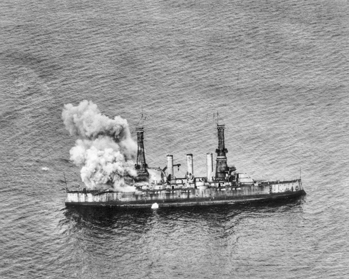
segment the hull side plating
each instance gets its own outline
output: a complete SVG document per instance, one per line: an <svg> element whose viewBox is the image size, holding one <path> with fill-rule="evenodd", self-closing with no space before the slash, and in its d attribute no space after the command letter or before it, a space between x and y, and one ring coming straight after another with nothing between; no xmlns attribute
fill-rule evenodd
<svg viewBox="0 0 349 279"><path fill-rule="evenodd" d="M156 202L161 207L173 207L199 205L230 204L256 201L291 198L301 196L305 194L300 180L292 180L294 181L270 182L266 182L258 185L220 186L205 185L194 188L186 187L175 188L175 184L166 188L150 189L131 192L99 191L67 191L66 205L73 205L107 206L126 207L149 207Z"/></svg>

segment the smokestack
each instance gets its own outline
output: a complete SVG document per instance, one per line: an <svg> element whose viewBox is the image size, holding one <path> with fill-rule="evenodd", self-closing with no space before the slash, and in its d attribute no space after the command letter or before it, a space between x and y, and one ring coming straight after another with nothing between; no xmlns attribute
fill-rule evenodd
<svg viewBox="0 0 349 279"><path fill-rule="evenodd" d="M138 127L137 129L136 127L137 137L137 142L138 146L137 151L137 160L136 164L137 176L136 181L147 181L149 178L149 173L147 169L147 167L144 150L144 131L143 127Z"/></svg>
<svg viewBox="0 0 349 279"><path fill-rule="evenodd" d="M193 156L192 154L188 154L186 155L187 159L187 170L188 174L194 175L193 174Z"/></svg>
<svg viewBox="0 0 349 279"><path fill-rule="evenodd" d="M210 182L212 182L213 170L213 154L211 153L207 153L207 180Z"/></svg>
<svg viewBox="0 0 349 279"><path fill-rule="evenodd" d="M218 147L216 150L217 155L216 162L216 176L215 174L216 179L220 180L224 180L225 177L228 170L226 153L229 151L225 148L224 133L224 131L225 125L218 125L217 123L218 137Z"/></svg>
<svg viewBox="0 0 349 279"><path fill-rule="evenodd" d="M167 155L167 170L168 174L172 175L171 176L171 180L172 179L174 178L173 167L173 155Z"/></svg>

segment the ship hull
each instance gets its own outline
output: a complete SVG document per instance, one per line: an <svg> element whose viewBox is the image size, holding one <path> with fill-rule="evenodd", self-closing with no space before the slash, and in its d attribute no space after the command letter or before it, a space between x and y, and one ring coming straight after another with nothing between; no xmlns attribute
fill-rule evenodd
<svg viewBox="0 0 349 279"><path fill-rule="evenodd" d="M157 203L159 207L207 206L208 205L230 204L249 203L273 200L292 199L302 196L306 194L301 185L300 180L283 182L256 186L252 185L240 187L225 187L214 188L200 187L197 189L174 189L150 190L126 193L110 191L104 192L91 192L73 191L67 193L66 205L97 206L119 207L142 208L150 208L153 204Z"/></svg>
<svg viewBox="0 0 349 279"><path fill-rule="evenodd" d="M274 194L261 196L243 196L238 198L216 199L212 199L180 200L167 201L159 200L153 200L150 202L132 202L118 201L96 202L66 202L65 204L68 206L100 206L104 207L137 208L151 208L151 204L157 203L159 207L177 207L198 206L221 205L226 205L247 203L251 203L267 201L280 200L289 200L293 199L298 198L305 195L307 193L303 190L291 193Z"/></svg>

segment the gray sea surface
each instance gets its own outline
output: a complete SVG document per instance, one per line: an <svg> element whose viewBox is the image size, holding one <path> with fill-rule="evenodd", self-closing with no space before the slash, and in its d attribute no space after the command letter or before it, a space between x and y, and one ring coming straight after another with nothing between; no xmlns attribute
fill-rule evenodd
<svg viewBox="0 0 349 279"><path fill-rule="evenodd" d="M125 0L65 0L59 1L1 0L0 8L0 278L349 278L349 191L348 165L349 151L349 0L218 0L147 0L141 1ZM65 129L61 116L63 105L69 103L76 105L83 100L91 100L108 116L120 115L128 120L134 137L142 114L148 116L144 122L146 155L149 166L162 167L166 166L166 154L173 154L175 162L183 165L175 174L181 177L185 172L185 154L194 153L194 174L204 175L206 153L215 151L217 145L215 113L219 113L219 122L226 125L225 135L229 163L256 179L292 179L301 176L307 196L290 203L198 208L146 210L82 209L66 208L64 174L71 185L80 183L79 169L69 161L69 151L76 141Z"/></svg>

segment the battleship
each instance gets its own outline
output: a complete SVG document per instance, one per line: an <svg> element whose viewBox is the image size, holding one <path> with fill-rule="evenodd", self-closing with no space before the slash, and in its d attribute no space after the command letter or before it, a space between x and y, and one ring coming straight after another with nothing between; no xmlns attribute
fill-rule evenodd
<svg viewBox="0 0 349 279"><path fill-rule="evenodd" d="M167 164L165 168L156 168L161 175L159 180L151 179L150 171L154 169L147 166L144 148L144 131L143 127L136 128L137 136L137 154L135 168L137 172L137 177L125 177L125 183L130 186L128 191L118 191L110 187L94 190L84 188L76 190L67 188L66 205L99 206L137 208L150 208L217 205L222 204L234 204L278 200L288 200L297 198L306 194L303 188L301 178L286 180L269 181L265 180L255 180L244 173L239 173L234 166L228 166L224 134L225 126L217 124L218 147L215 151L216 155L215 166L214 165L213 153L207 153L206 160L206 176L202 177L194 175L194 165L193 154L186 154L186 161L187 169L185 177L178 178L174 174L174 168L180 165L174 164L173 155L167 155Z"/></svg>

